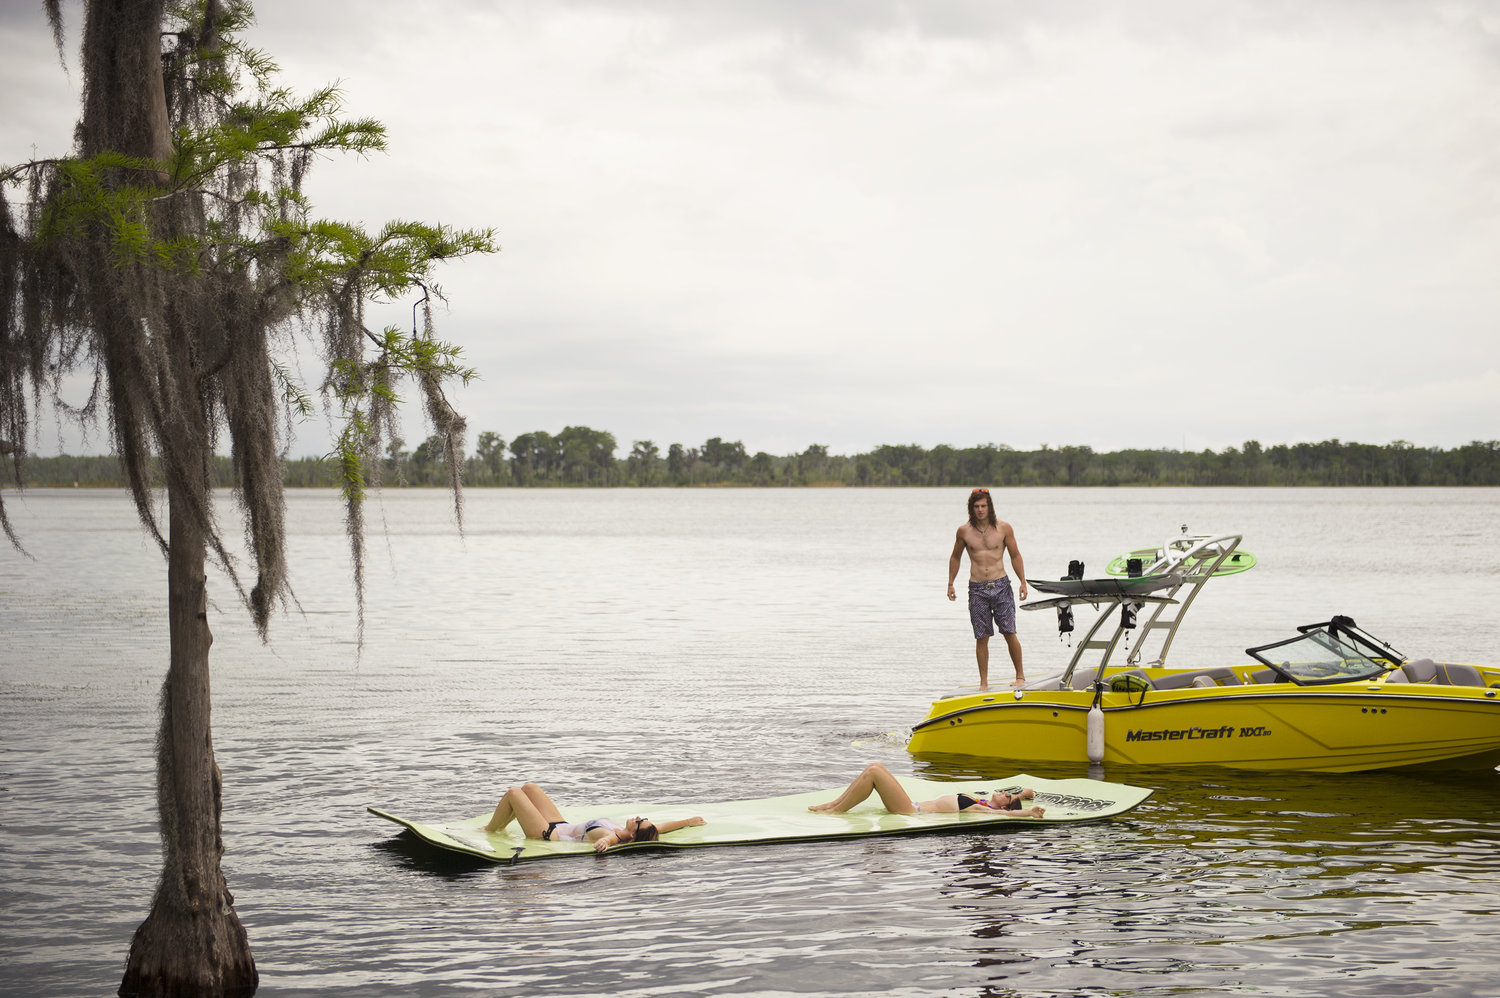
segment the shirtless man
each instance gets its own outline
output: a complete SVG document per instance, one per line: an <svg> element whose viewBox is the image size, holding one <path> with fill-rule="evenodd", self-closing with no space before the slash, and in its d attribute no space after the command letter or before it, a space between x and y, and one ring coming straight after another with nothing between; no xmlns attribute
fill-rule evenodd
<svg viewBox="0 0 1500 998"><path fill-rule="evenodd" d="M947 597L956 601L955 582L965 550L970 558L969 609L975 637L980 691L988 690L988 643L997 626L1007 644L1015 672L1014 687L1025 683L1021 644L1015 632L1015 602L1003 559L1007 551L1019 581L1019 596L1023 601L1028 595L1023 563L1011 524L996 519L988 489L978 488L973 490L968 500L969 520L958 528L949 564Z"/></svg>

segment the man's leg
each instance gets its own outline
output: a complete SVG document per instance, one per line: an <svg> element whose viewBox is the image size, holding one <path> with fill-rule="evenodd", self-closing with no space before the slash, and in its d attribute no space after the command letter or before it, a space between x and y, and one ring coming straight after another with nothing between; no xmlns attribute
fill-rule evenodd
<svg viewBox="0 0 1500 998"><path fill-rule="evenodd" d="M971 581L969 593L969 610L976 643L976 658L979 675L979 689L986 692L988 688L987 678L989 655L988 643L995 630L994 625L994 610L991 597L987 589Z"/></svg>
<svg viewBox="0 0 1500 998"><path fill-rule="evenodd" d="M1022 661L1022 646L1017 634L1013 633L1003 633L1015 671L1015 679L1012 685L1020 685L1024 683L1025 679Z"/></svg>

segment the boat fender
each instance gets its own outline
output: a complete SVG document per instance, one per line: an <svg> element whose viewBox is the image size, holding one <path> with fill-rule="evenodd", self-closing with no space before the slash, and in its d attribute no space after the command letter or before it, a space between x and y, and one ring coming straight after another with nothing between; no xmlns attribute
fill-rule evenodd
<svg viewBox="0 0 1500 998"><path fill-rule="evenodd" d="M1090 709L1087 716L1087 757L1090 763L1102 763L1104 756L1105 739L1104 734L1104 716L1100 705L1096 702Z"/></svg>
<svg viewBox="0 0 1500 998"><path fill-rule="evenodd" d="M1103 763L1105 743L1104 732L1104 717L1101 705L1104 691L1102 683L1097 683L1092 703L1087 715L1086 732L1086 751L1089 762L1095 764Z"/></svg>

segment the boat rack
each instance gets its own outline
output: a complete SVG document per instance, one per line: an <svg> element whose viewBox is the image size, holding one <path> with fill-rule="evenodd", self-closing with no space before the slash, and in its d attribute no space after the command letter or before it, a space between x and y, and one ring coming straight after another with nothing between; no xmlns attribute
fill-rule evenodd
<svg viewBox="0 0 1500 998"><path fill-rule="evenodd" d="M1228 561L1243 539L1243 535L1183 535L1163 543L1155 561L1142 567L1142 575L1170 575L1176 577L1176 583L1156 594L1166 599L1145 599L1127 594L1103 594L1079 598L1095 607L1121 604L1121 614L1101 613L1076 647L1059 683L1060 688L1069 689L1073 674L1088 652L1101 652L1092 686L1100 683L1114 653L1132 630L1139 630L1138 638L1125 660L1125 667L1164 666L1178 628L1204 584ZM1158 656L1149 662L1141 663L1149 641L1159 632L1164 632ZM1107 640L1097 637L1106 622L1116 620L1114 632ZM1149 604L1153 608L1148 618L1138 624L1135 614ZM1178 597L1185 588L1186 595Z"/></svg>

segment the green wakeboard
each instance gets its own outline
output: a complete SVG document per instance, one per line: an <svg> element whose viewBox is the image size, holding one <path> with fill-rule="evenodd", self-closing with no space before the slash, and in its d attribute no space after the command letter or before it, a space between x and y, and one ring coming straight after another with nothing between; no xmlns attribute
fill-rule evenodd
<svg viewBox="0 0 1500 998"><path fill-rule="evenodd" d="M1106 574L1116 577L1128 577L1129 559L1139 558L1144 566L1149 566L1162 558L1163 554L1161 547L1151 547L1134 550L1119 556L1108 563L1105 569ZM1236 548L1229 558L1212 574L1216 577L1237 574L1254 568L1258 561L1257 557L1244 549ZM1179 565L1174 569L1179 573L1185 570Z"/></svg>
<svg viewBox="0 0 1500 998"><path fill-rule="evenodd" d="M769 798L701 804L662 805L631 803L562 807L567 820L579 822L602 816L621 821L640 814L661 822L701 815L707 824L674 830L656 841L619 845L608 852L642 848L689 848L932 833L956 829L993 831L1005 827L1098 821L1133 810L1153 794L1150 789L1079 778L1050 781L1023 774L1006 779L958 782L938 782L902 777L899 782L915 801L957 793L978 794L1034 788L1035 802L1046 809L1042 818L1017 817L1003 812L893 814L882 808L877 794L846 813L836 814L809 812L807 807L836 799L844 787ZM482 830L491 814L441 823L415 822L372 806L368 812L401 825L432 846L495 862L593 855L591 843L546 841L525 838L516 822L496 834Z"/></svg>

